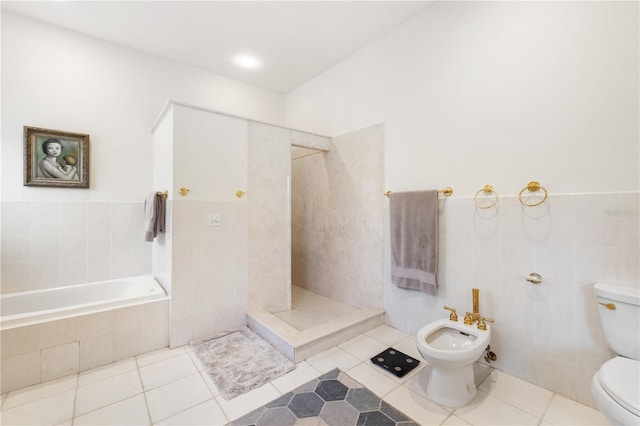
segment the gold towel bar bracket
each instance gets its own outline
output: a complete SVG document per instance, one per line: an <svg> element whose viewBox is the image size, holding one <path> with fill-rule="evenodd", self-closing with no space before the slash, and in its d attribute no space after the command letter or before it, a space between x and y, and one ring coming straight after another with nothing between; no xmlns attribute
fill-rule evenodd
<svg viewBox="0 0 640 426"><path fill-rule="evenodd" d="M167 198L168 196L168 189L167 191L161 192L160 191L156 192L156 195L160 196L164 198Z"/></svg>
<svg viewBox="0 0 640 426"><path fill-rule="evenodd" d="M447 197L452 195L453 193L453 189L450 187L446 187L442 190L438 190L439 193L441 193ZM390 197L392 193L392 191L387 191L383 194L387 197Z"/></svg>

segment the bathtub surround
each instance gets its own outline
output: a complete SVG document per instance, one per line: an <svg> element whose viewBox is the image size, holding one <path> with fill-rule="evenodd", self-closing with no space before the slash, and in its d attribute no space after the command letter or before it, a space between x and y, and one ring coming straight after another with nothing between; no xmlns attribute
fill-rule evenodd
<svg viewBox="0 0 640 426"><path fill-rule="evenodd" d="M17 292L50 288L145 274L151 272L151 246L144 242L143 203L139 202L5 201L1 203L2 224L0 230L0 238L2 242L1 258L1 290L3 294Z"/></svg>
<svg viewBox="0 0 640 426"><path fill-rule="evenodd" d="M223 397L227 400L235 398L287 373L295 368L295 364L254 332L247 327L229 334L212 339L190 343L192 351L203 366L206 373L210 376Z"/></svg>
<svg viewBox="0 0 640 426"><path fill-rule="evenodd" d="M150 302L99 312L82 314L38 324L12 328L1 332L1 393L7 392L73 374L158 349L165 348L169 342L169 300L165 298Z"/></svg>

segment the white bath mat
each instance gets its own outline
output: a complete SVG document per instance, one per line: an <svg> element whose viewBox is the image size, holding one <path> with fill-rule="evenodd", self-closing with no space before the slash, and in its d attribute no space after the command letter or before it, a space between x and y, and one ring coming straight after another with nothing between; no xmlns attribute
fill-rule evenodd
<svg viewBox="0 0 640 426"><path fill-rule="evenodd" d="M191 348L204 367L224 398L228 400L260 386L294 369L295 364L247 327L224 336L191 344Z"/></svg>

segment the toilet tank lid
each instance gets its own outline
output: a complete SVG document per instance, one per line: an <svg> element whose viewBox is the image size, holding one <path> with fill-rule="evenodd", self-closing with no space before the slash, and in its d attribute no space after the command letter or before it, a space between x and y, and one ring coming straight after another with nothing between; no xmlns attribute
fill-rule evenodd
<svg viewBox="0 0 640 426"><path fill-rule="evenodd" d="M634 287L630 287L598 282L593 287L595 295L622 302L624 302L636 305L640 305L640 288Z"/></svg>
<svg viewBox="0 0 640 426"><path fill-rule="evenodd" d="M637 416L640 416L640 384L638 380L640 376L640 361L633 360L619 356L604 363L600 369L600 382L608 394L622 406Z"/></svg>

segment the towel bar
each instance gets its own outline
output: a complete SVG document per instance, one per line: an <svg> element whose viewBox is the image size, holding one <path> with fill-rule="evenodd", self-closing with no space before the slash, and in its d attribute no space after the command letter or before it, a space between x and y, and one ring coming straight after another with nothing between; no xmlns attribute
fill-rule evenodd
<svg viewBox="0 0 640 426"><path fill-rule="evenodd" d="M450 187L446 187L442 190L438 190L438 193L441 193L447 197L453 194L453 189ZM387 191L383 194L387 197L391 197L390 196L392 193L392 191Z"/></svg>

